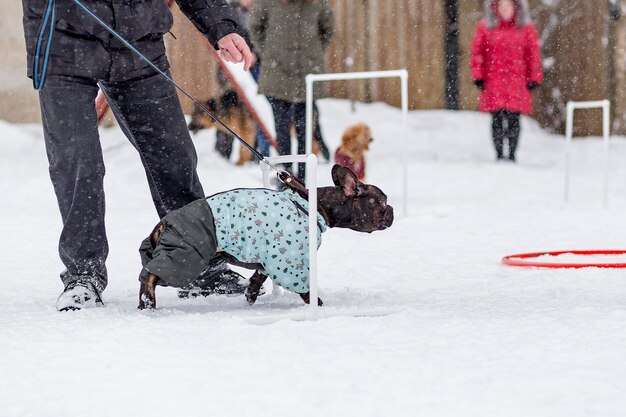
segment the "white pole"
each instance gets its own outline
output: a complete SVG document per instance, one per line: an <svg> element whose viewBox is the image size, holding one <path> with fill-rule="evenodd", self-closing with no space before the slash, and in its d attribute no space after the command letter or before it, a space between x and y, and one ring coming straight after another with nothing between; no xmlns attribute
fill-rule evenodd
<svg viewBox="0 0 626 417"><path fill-rule="evenodd" d="M305 77L306 83L306 112L305 129L306 133L305 140L305 154L312 154L313 126L313 79L310 73ZM306 184L309 178L308 169L305 178L305 182Z"/></svg>
<svg viewBox="0 0 626 417"><path fill-rule="evenodd" d="M605 208L608 206L609 152L610 124L610 101L605 100L600 101L568 102L566 108L566 138L567 144L565 174L565 187L564 194L565 202L569 200L570 167L571 151L573 132L574 110L579 109L588 109L601 108L603 112L603 120L602 124L603 132L603 138L605 153L605 160L603 204Z"/></svg>
<svg viewBox="0 0 626 417"><path fill-rule="evenodd" d="M404 149L402 150L403 174L403 214L406 218L408 211L407 207L408 185L408 130L407 126L408 116L408 72L404 69L401 75L401 94L402 120L404 141Z"/></svg>
<svg viewBox="0 0 626 417"><path fill-rule="evenodd" d="M605 158L604 187L604 200L603 198L604 207L607 208L608 206L608 193L609 171L609 146L610 124L610 100L604 100L603 111L603 137L605 152Z"/></svg>
<svg viewBox="0 0 626 417"><path fill-rule="evenodd" d="M269 164L266 163L262 161L260 163L261 172L262 170L263 186L265 188L269 188L270 184L269 178L270 168Z"/></svg>
<svg viewBox="0 0 626 417"><path fill-rule="evenodd" d="M570 157L572 140L573 128L573 113L574 111L573 102L568 102L566 108L566 147L567 145L566 154L565 179L564 198L566 202L569 201L569 185L570 163Z"/></svg>
<svg viewBox="0 0 626 417"><path fill-rule="evenodd" d="M324 81L347 80L367 79L382 78L394 78L402 76L402 72L407 70L393 70L375 71L357 72L337 73L315 74L308 74L316 81Z"/></svg>
<svg viewBox="0 0 626 417"><path fill-rule="evenodd" d="M309 293L310 305L313 309L318 307L317 262L317 249L318 245L317 230L317 157L311 153L307 155L306 163L307 175L308 180L306 184L309 194L308 196L309 200L309 276Z"/></svg>

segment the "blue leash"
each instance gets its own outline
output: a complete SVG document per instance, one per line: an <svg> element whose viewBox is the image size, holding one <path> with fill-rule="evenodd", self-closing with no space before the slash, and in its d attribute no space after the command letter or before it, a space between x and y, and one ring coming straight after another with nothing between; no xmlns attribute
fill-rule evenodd
<svg viewBox="0 0 626 417"><path fill-rule="evenodd" d="M39 32L36 49L33 72L33 85L35 89L39 91L43 88L45 81L50 50L53 36L55 17L55 8L56 0L48 0L45 15ZM49 31L47 43L43 59L43 67L41 70L41 74L39 73L40 67L39 61L41 53L41 47L48 25L49 27Z"/></svg>

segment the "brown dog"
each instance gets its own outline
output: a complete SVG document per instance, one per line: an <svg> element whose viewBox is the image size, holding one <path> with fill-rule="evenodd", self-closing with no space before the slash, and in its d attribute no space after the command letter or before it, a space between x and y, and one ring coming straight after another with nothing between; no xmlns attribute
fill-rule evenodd
<svg viewBox="0 0 626 417"><path fill-rule="evenodd" d="M350 169L355 173L360 181L365 181L365 152L369 149L369 145L373 140L370 128L365 123L359 123L348 128L344 133L342 137L342 141L340 146L335 153L335 162L340 165Z"/></svg>
<svg viewBox="0 0 626 417"><path fill-rule="evenodd" d="M228 126L251 146L255 146L256 124L252 116L235 91L229 90L221 96L218 100L210 99L203 103L218 119ZM215 127L217 130L217 135L216 150L228 160L232 151L232 147L233 139L231 135L224 127L217 123L204 111L200 107L196 106L192 113L191 120L188 126L189 130L194 133L202 129ZM252 158L252 152L244 146L240 146L238 165L242 165Z"/></svg>

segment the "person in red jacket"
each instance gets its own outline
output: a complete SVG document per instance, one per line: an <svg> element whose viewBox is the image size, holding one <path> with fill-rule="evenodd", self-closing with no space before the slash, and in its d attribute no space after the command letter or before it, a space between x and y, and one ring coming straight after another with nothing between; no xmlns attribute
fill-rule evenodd
<svg viewBox="0 0 626 417"><path fill-rule="evenodd" d="M480 111L493 113L493 140L498 160L504 158L504 139L508 140L509 150L508 159L514 161L520 133L520 114L529 114L532 110L532 98L531 91L538 87L543 79L540 48L536 28L530 21L527 0L485 0L486 17L478 25L472 42L471 55L471 65L474 82L481 91L480 100Z"/></svg>

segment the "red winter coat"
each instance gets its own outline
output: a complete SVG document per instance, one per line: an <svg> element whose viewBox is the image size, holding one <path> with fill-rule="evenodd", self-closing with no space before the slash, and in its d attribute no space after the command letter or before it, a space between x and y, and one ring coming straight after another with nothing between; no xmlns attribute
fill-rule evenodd
<svg viewBox="0 0 626 417"><path fill-rule="evenodd" d="M487 112L494 112L500 110L529 114L532 110L532 96L528 86L529 82L541 83L543 79L540 52L537 33L533 24L528 24L518 27L514 20L510 22L501 21L493 28L489 28L484 20L478 26L472 42L471 61L473 80L484 80L484 89L480 97L480 111Z"/></svg>

